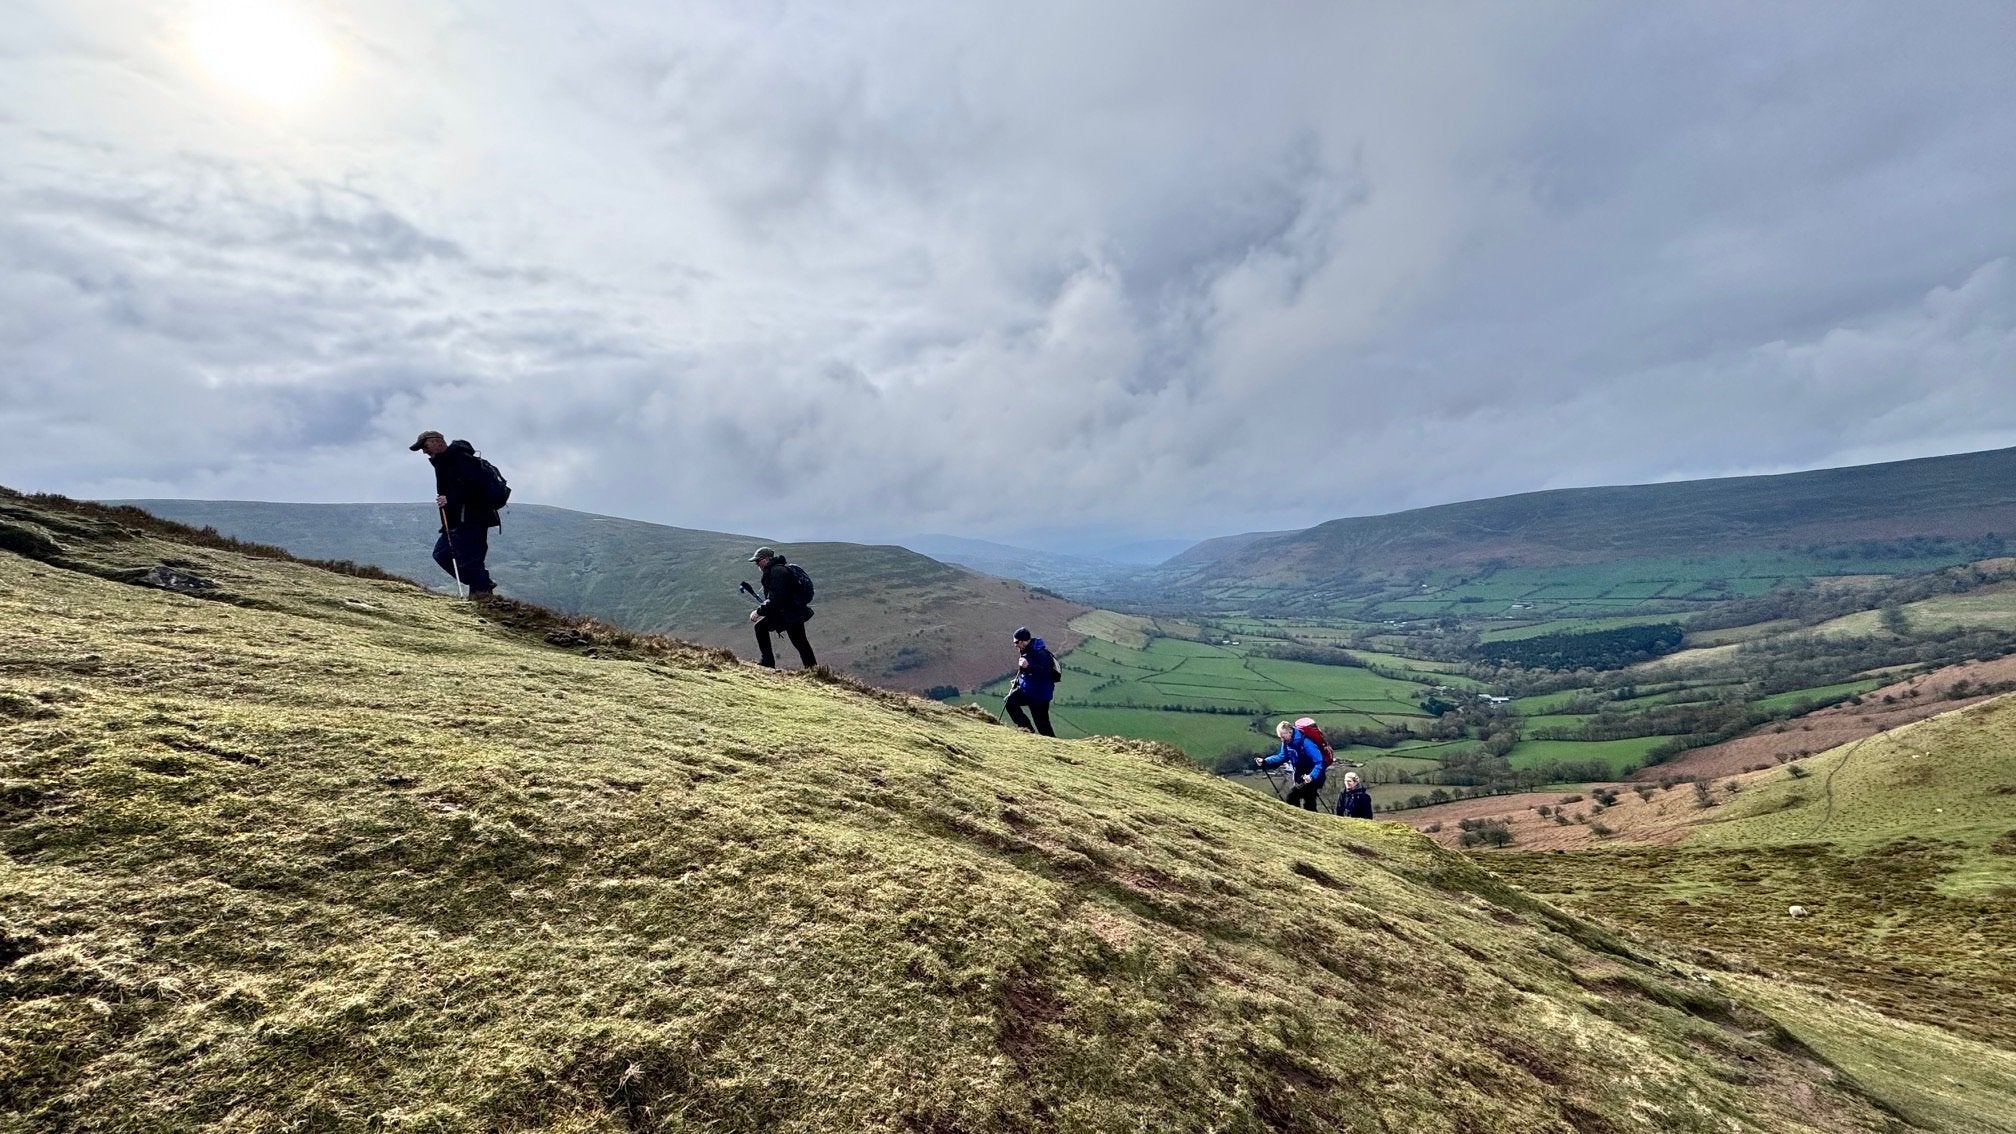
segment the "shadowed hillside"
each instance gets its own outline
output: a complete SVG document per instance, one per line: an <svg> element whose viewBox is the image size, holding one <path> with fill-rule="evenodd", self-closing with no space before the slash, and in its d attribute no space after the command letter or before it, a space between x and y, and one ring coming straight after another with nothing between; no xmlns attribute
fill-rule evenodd
<svg viewBox="0 0 2016 1134"><path fill-rule="evenodd" d="M1022 624L1048 630L1054 647L1067 651L1080 641L1065 625L1087 608L1032 591L1021 583L981 576L893 546L815 543L780 546L790 560L804 565L818 583L817 614L809 630L820 660L880 684L920 691L943 684L969 689L1014 668L1010 632ZM503 532L493 534L489 565L503 592L525 600L754 655L754 643L745 619L752 603L736 591L737 580L757 581L759 573L746 559L763 538L664 526L537 505L515 504L506 512ZM161 516L314 557L374 564L429 584L451 585L430 557L437 519L429 506L394 504L324 505L229 501L150 500L129 502ZM797 662L787 642L779 655L788 666Z"/></svg>
<svg viewBox="0 0 2016 1134"><path fill-rule="evenodd" d="M1922 556L1929 562L1958 562L1992 553L1974 548L1942 554L1936 546L1911 546L1908 541L1968 540L2016 533L2016 448L1791 474L1539 492L1418 509L1381 516L1338 519L1298 532L1209 540L1165 564L1159 573L1167 583L1206 593L1285 587L1351 588L1364 577L1377 574L1543 568L1617 561L1733 556L1770 549L1796 552L1814 560L1814 572L1846 573L1859 563Z"/></svg>
<svg viewBox="0 0 2016 1134"><path fill-rule="evenodd" d="M102 509L54 509L0 494L0 1081L0 1130L243 1130L1890 1131L1906 1129L1877 1098L1716 976L1654 955L1528 897L1402 827L1305 816L1208 777L1154 746L1038 739L933 703L808 674L761 672L714 650L558 621L512 602L477 604L138 530Z"/></svg>

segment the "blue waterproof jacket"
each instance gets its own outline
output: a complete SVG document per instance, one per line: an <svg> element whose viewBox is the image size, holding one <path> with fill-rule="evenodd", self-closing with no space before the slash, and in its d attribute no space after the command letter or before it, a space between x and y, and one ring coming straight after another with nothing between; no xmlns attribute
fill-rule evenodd
<svg viewBox="0 0 2016 1134"><path fill-rule="evenodd" d="M1295 773L1312 781L1322 776L1326 770L1321 750L1314 742L1297 730L1283 743L1278 751L1261 762L1263 767L1272 768L1292 760Z"/></svg>
<svg viewBox="0 0 2016 1134"><path fill-rule="evenodd" d="M1022 652L1020 665L1014 687L1034 702L1049 702L1054 698L1056 663L1043 638L1037 637L1031 640L1026 651Z"/></svg>

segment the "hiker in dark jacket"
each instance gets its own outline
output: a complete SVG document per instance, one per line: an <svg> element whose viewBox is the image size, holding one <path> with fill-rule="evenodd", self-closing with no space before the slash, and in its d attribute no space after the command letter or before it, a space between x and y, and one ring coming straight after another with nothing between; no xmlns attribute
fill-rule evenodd
<svg viewBox="0 0 2016 1134"><path fill-rule="evenodd" d="M1347 772L1343 781L1343 787L1334 812L1339 816L1369 820L1374 818L1372 801L1368 791L1362 785L1356 772Z"/></svg>
<svg viewBox="0 0 2016 1134"><path fill-rule="evenodd" d="M1019 655L1017 673L1013 688L1005 701L1006 711L1017 727L1054 737L1049 712L1059 671L1055 659L1041 638L1034 637L1027 627L1015 630L1014 638ZM1025 706L1034 718L1034 725L1023 711Z"/></svg>
<svg viewBox="0 0 2016 1134"><path fill-rule="evenodd" d="M456 577L473 595L493 594L495 585L486 568L488 529L502 525L496 510L488 505L486 480L477 462L474 446L464 439L448 443L439 431L423 431L409 449L424 452L434 469L441 528L432 556L443 571Z"/></svg>
<svg viewBox="0 0 2016 1134"><path fill-rule="evenodd" d="M761 666L777 668L771 642L771 633L781 633L788 637L800 656L802 665L809 669L817 664L814 651L807 638L804 625L814 615L785 557L768 547L758 549L750 558L762 571L762 600L749 616L759 648Z"/></svg>
<svg viewBox="0 0 2016 1134"><path fill-rule="evenodd" d="M1285 720L1277 725L1276 734L1282 745L1275 754L1255 761L1259 768L1268 769L1292 762L1295 782L1284 799L1292 806L1300 806L1311 811L1318 811L1318 796L1323 785L1326 768L1320 747Z"/></svg>

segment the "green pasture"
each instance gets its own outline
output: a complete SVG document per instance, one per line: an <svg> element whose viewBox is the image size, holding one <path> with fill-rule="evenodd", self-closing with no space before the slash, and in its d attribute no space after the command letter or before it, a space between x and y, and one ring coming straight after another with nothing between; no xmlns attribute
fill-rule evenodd
<svg viewBox="0 0 2016 1134"><path fill-rule="evenodd" d="M1986 629L2016 631L2016 585L2003 583L1962 594L1942 595L1905 605L1902 609L1912 630ZM1863 611L1831 620L1813 629L1815 633L1827 636L1866 637L1884 634L1881 611Z"/></svg>
<svg viewBox="0 0 2016 1134"><path fill-rule="evenodd" d="M1917 573L1967 561L1964 554L1923 558L1837 559L1784 550L1697 556L1669 556L1540 568L1510 568L1487 573L1445 572L1429 578L1430 590L1387 600L1378 609L1391 615L1426 616L1454 613L1494 617L1512 616L1539 621L1566 618L1581 624L1586 617L1600 621L1650 603L1696 605L1728 597L1753 595L1813 578L1848 575Z"/></svg>
<svg viewBox="0 0 2016 1134"><path fill-rule="evenodd" d="M1877 688L1886 683L1881 679L1872 678L1818 687L1790 691L1760 698L1750 702L1753 707L1769 712L1793 708L1803 703L1812 703L1856 696Z"/></svg>
<svg viewBox="0 0 2016 1134"><path fill-rule="evenodd" d="M1509 763L1515 768L1535 767L1558 761L1579 761L1600 760L1609 765L1613 773L1621 776L1627 769L1643 765L1648 751L1669 739L1661 736L1602 741L1523 740L1511 750L1507 757Z"/></svg>
<svg viewBox="0 0 2016 1134"><path fill-rule="evenodd" d="M1060 735L1119 735L1164 741L1201 760L1213 759L1233 744L1254 747L1271 743L1269 736L1251 731L1251 717L1287 718L1307 714L1332 727L1409 725L1429 719L1418 704L1433 685L1449 682L1443 674L1423 673L1416 681L1385 677L1360 667L1330 666L1258 656L1281 641L1270 637L1237 638L1238 645L1218 644L1244 627L1260 627L1256 620L1218 620L1203 629L1204 642L1153 634L1160 625L1124 616L1100 618L1087 617L1074 621L1074 628L1094 636L1060 660L1065 672L1051 710ZM1335 631L1326 626L1270 621L1266 630L1310 638ZM991 706L1009 691L1006 679L976 690L974 700ZM1414 659L1384 654L1403 664L1414 664Z"/></svg>
<svg viewBox="0 0 2016 1134"><path fill-rule="evenodd" d="M1515 699L1507 705L1514 713L1523 716L1545 715L1557 712L1576 699L1588 695L1589 689L1572 689L1547 694Z"/></svg>
<svg viewBox="0 0 2016 1134"><path fill-rule="evenodd" d="M1352 648L1350 652L1369 664L1388 668L1403 669L1427 675L1434 675L1446 682L1450 676L1459 677L1463 664L1459 662L1421 659L1394 653Z"/></svg>
<svg viewBox="0 0 2016 1134"><path fill-rule="evenodd" d="M1158 710L1075 707L1060 702L1052 705L1052 720L1059 737L1072 738L1099 735L1148 739L1170 744L1203 761L1214 758L1229 748L1240 747L1256 751L1273 748L1273 737L1251 730L1247 717L1167 712ZM990 709L998 709L999 701L986 702Z"/></svg>

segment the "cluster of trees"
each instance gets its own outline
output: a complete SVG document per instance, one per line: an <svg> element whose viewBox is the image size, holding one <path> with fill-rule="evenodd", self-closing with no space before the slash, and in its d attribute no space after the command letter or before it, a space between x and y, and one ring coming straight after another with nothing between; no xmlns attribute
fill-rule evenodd
<svg viewBox="0 0 2016 1134"><path fill-rule="evenodd" d="M1365 663L1355 655L1342 648L1314 643L1291 641L1266 647L1256 652L1260 656L1278 660L1295 661L1328 666L1366 668Z"/></svg>
<svg viewBox="0 0 2016 1134"><path fill-rule="evenodd" d="M1715 605L1689 624L1695 632L1786 620L1811 625L1863 611L1891 608L1945 594L1965 593L1993 583L2016 579L2016 569L1986 567L1977 563L1882 581L1859 587L1806 585L1778 588L1764 593Z"/></svg>
<svg viewBox="0 0 2016 1134"><path fill-rule="evenodd" d="M1675 622L1581 632L1562 632L1497 642L1480 643L1475 649L1476 657L1487 664L1532 669L1567 670L1580 669L1613 670L1678 650L1686 632Z"/></svg>
<svg viewBox="0 0 2016 1134"><path fill-rule="evenodd" d="M1965 559L1976 560L2002 556L2008 553L2009 542L1996 533L1988 533L1980 537L1968 538L1921 536L1884 540L1863 540L1852 543L1827 545L1809 544L1795 550L1810 557L1834 561L1921 559Z"/></svg>
<svg viewBox="0 0 2016 1134"><path fill-rule="evenodd" d="M1501 847L1510 845L1513 841L1513 835L1507 822L1501 819L1462 819L1458 825L1462 833L1459 838L1460 845L1466 848L1478 846Z"/></svg>

